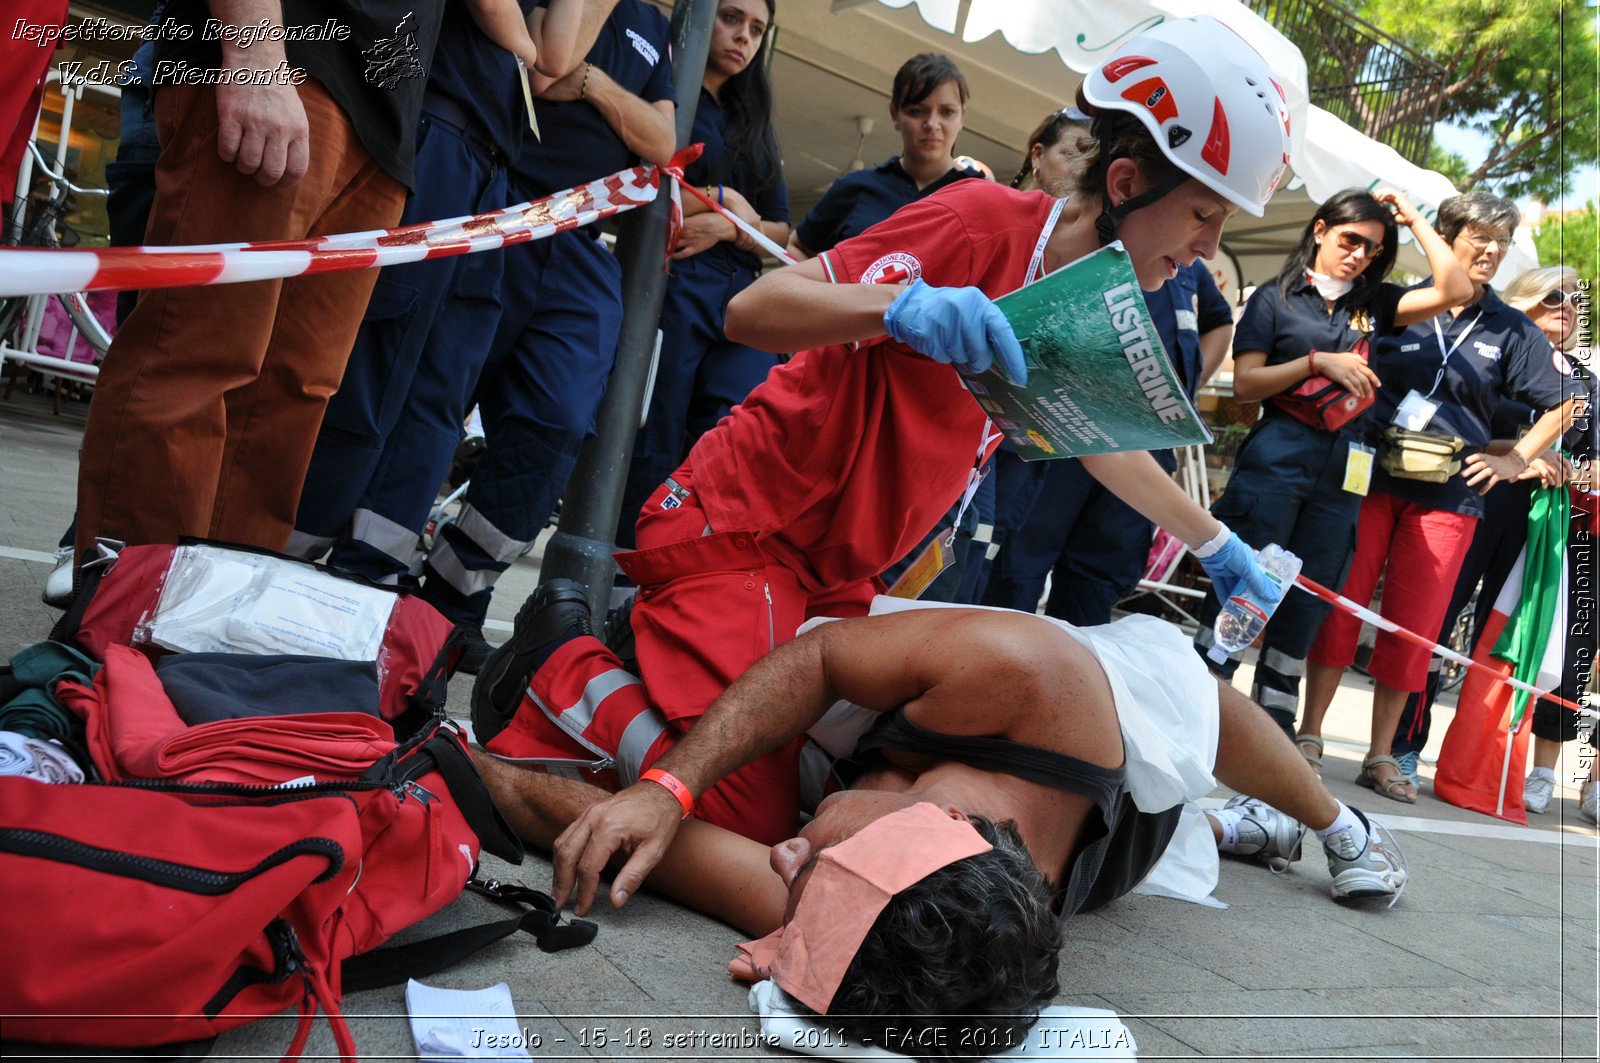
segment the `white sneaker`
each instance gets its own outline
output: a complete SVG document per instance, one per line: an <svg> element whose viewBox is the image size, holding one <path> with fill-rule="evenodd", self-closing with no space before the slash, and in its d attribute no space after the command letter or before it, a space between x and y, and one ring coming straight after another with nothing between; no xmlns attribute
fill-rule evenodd
<svg viewBox="0 0 1600 1063"><path fill-rule="evenodd" d="M1526 810L1531 813L1542 814L1547 813L1555 786L1555 778L1536 769L1527 778L1523 797Z"/></svg>
<svg viewBox="0 0 1600 1063"><path fill-rule="evenodd" d="M1592 823L1600 823L1600 787L1593 778L1583 784L1580 797L1580 814Z"/></svg>
<svg viewBox="0 0 1600 1063"><path fill-rule="evenodd" d="M1367 829L1367 840L1358 846L1348 828L1332 834L1322 842L1332 878L1330 890L1334 900L1355 900L1391 897L1390 908L1398 900L1409 878L1406 862L1391 834L1378 823L1369 819L1358 809L1351 809Z"/></svg>
<svg viewBox="0 0 1600 1063"><path fill-rule="evenodd" d="M72 603L74 596L74 569L73 564L74 550L72 546L57 547L54 556L55 566L46 581L41 596L43 603L54 608L65 609Z"/></svg>

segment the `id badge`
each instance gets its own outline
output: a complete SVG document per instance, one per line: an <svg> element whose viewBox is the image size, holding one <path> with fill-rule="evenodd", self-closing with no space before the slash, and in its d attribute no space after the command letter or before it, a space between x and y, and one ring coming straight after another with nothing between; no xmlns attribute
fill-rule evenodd
<svg viewBox="0 0 1600 1063"><path fill-rule="evenodd" d="M1353 441L1349 446L1343 482L1343 490L1363 497L1368 494L1374 457L1374 448Z"/></svg>
<svg viewBox="0 0 1600 1063"><path fill-rule="evenodd" d="M1393 424L1407 431L1418 432L1424 431L1439 407L1439 403L1432 400L1413 389L1399 405L1393 419Z"/></svg>
<svg viewBox="0 0 1600 1063"><path fill-rule="evenodd" d="M939 576L954 564L956 559L954 548L955 528L951 525L937 534L905 571L885 593L889 596L910 600L917 600Z"/></svg>

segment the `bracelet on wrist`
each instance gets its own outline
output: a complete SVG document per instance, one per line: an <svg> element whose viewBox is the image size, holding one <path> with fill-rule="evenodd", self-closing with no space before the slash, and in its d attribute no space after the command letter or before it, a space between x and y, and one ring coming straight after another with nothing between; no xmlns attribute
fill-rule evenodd
<svg viewBox="0 0 1600 1063"><path fill-rule="evenodd" d="M653 782L666 789L679 803L683 811L683 818L687 818L692 814L694 805L693 795L687 786L671 773L653 768L642 773L639 778L641 782Z"/></svg>
<svg viewBox="0 0 1600 1063"><path fill-rule="evenodd" d="M585 61L584 68L584 73L580 85L580 90L578 96L578 100L585 100L587 86L592 68L592 64Z"/></svg>

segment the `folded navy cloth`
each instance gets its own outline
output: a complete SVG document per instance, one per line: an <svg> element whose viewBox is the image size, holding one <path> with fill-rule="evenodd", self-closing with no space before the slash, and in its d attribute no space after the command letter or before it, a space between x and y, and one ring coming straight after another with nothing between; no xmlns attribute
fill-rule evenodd
<svg viewBox="0 0 1600 1063"><path fill-rule="evenodd" d="M357 712L378 717L380 700L376 662L348 661L312 656L232 654L195 652L166 656L156 661L156 673L180 718L189 726L250 716L281 716L323 712Z"/></svg>

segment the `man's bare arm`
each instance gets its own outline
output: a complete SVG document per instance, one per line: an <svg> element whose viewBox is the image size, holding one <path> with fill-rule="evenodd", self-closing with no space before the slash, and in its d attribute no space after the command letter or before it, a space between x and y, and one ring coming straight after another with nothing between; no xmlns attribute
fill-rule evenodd
<svg viewBox="0 0 1600 1063"><path fill-rule="evenodd" d="M904 706L923 724L957 733L1014 734L1019 715L1058 687L1052 666L1067 636L1027 616L991 611L930 609L884 617L844 620L824 625L776 649L729 686L684 738L654 766L675 775L697 797L736 769L806 733L836 701L845 700L878 712ZM633 853L613 883L612 902L620 905L667 850L678 827L682 808L663 786L644 781L585 811L556 842L553 893L562 902L576 889L576 911L587 912L603 870L618 850Z"/></svg>
<svg viewBox="0 0 1600 1063"><path fill-rule="evenodd" d="M753 935L762 936L781 924L787 893L781 878L770 867L767 847L707 823L693 821L685 825L647 880L650 889ZM534 846L548 851L558 835L587 809L611 796L605 791L585 783L525 769L474 749L471 757L501 814L519 837Z"/></svg>

